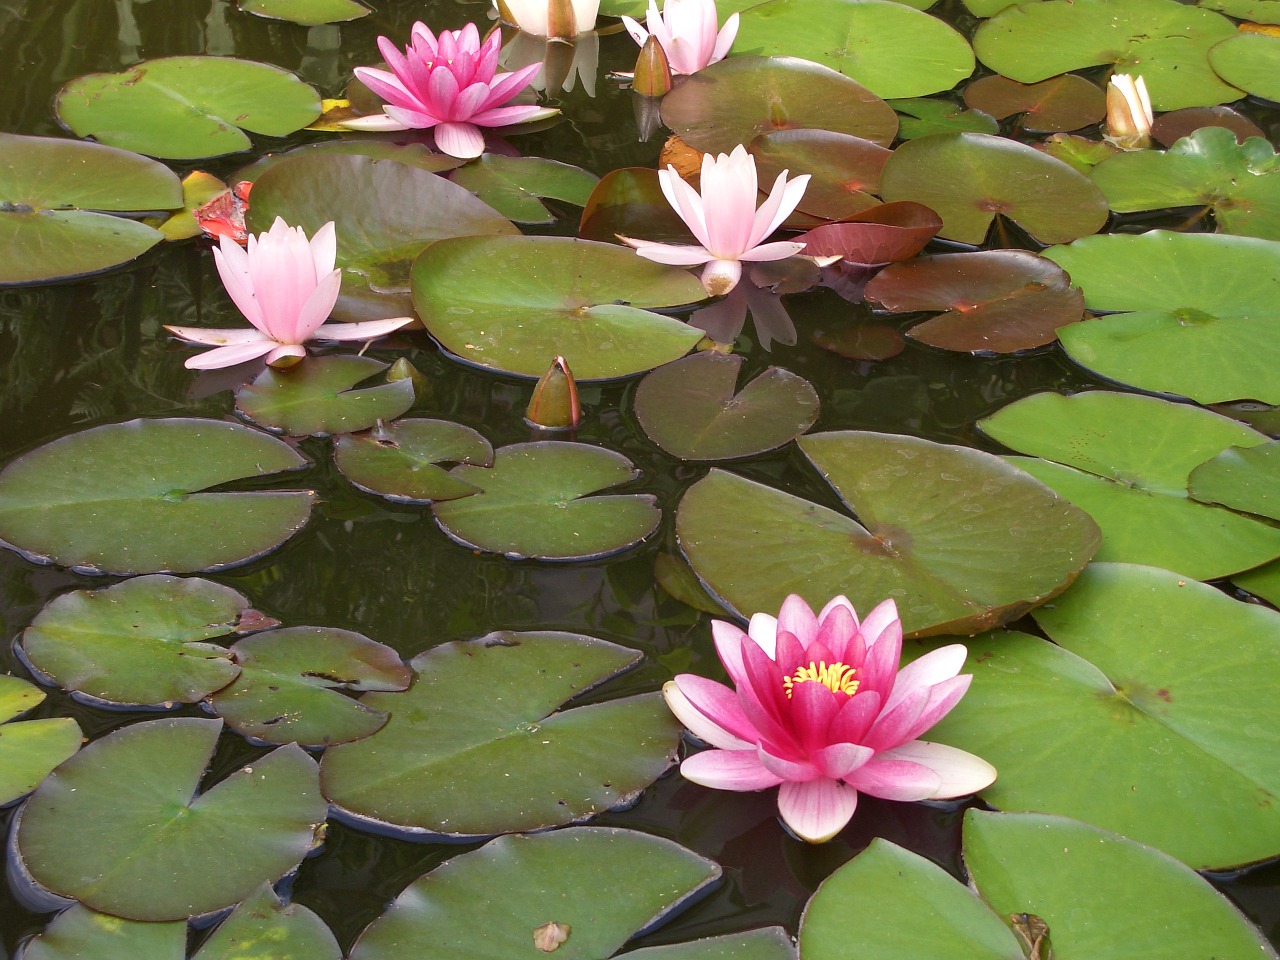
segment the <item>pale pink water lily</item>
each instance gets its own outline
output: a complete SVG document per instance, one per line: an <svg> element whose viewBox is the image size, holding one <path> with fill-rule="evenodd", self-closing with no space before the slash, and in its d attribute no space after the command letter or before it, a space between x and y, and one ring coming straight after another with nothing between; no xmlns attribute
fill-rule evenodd
<svg viewBox="0 0 1280 960"><path fill-rule="evenodd" d="M722 28L718 26L716 0L666 0L661 14L655 0L649 0L645 29L632 17L622 16L623 21L630 34L642 48L651 34L658 41L666 55L672 74L689 75L723 59L727 54L736 36L739 19L738 13L731 14Z"/></svg>
<svg viewBox="0 0 1280 960"><path fill-rule="evenodd" d="M498 127L550 117L559 111L534 105L504 105L526 87L539 68L537 64L509 73L497 73L501 36L496 30L482 43L475 24L468 24L460 31L442 31L438 37L420 21L411 28L411 40L403 54L388 37L378 37L378 46L391 72L358 66L354 74L375 94L387 101L382 114L356 118L342 124L350 130L387 131L433 128L438 149L461 160L479 157L486 149L481 127Z"/></svg>
<svg viewBox="0 0 1280 960"><path fill-rule="evenodd" d="M729 154L703 155L699 193L686 183L672 166L658 173L663 194L702 246L669 244L619 237L641 256L661 263L686 266L706 264L701 276L704 287L712 295L722 295L732 290L741 277L741 261L766 261L783 259L801 251L805 244L791 241L762 242L795 210L811 178L807 174L788 179L786 169L778 175L766 200L757 208L758 190L755 158L740 144Z"/></svg>
<svg viewBox="0 0 1280 960"><path fill-rule="evenodd" d="M996 771L988 762L957 748L916 739L955 707L973 678L959 674L968 650L961 643L942 647L899 669L902 640L901 623L892 599L882 602L860 623L848 598L836 597L817 616L798 595L785 600L777 617L756 613L746 633L729 622L714 621L712 627L718 654L737 689L688 673L664 685L664 698L675 715L695 735L715 748L687 757L680 770L688 780L717 789L752 791L778 786L780 816L797 835L811 842L824 842L839 832L853 816L859 792L886 799L909 801L954 798L979 791L994 782Z"/></svg>
<svg viewBox="0 0 1280 960"><path fill-rule="evenodd" d="M1152 105L1142 77L1125 74L1115 74L1110 79L1107 91L1106 140L1126 150L1146 149L1151 143L1151 130L1154 120Z"/></svg>
<svg viewBox="0 0 1280 960"><path fill-rule="evenodd" d="M290 366L306 355L305 342L315 339L342 340L373 340L413 321L411 317L352 323L325 324L339 294L342 272L336 268L336 234L333 222L327 223L309 240L301 227L290 227L278 216L268 231L248 238L246 249L224 234L213 252L217 270L233 302L252 325L252 329L214 329L174 326L164 328L185 340L218 348L187 359L185 366L191 369L216 369L263 357L273 366Z"/></svg>

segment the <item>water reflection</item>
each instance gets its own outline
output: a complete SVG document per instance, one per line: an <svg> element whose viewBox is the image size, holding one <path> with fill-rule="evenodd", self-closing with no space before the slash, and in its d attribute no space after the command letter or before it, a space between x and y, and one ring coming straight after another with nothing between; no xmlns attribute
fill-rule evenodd
<svg viewBox="0 0 1280 960"><path fill-rule="evenodd" d="M541 63L541 68L530 81L530 87L539 92L553 97L561 92L570 93L580 84L583 92L587 97L596 97L596 82L599 69L600 37L594 31L565 39L547 39L536 37L519 30L502 49L499 62L504 70L511 72L534 63Z"/></svg>

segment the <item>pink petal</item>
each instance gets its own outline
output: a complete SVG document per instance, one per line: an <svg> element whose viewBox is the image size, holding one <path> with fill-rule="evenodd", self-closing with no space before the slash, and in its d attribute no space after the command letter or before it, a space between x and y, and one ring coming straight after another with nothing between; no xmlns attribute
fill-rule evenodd
<svg viewBox="0 0 1280 960"><path fill-rule="evenodd" d="M429 129L443 121L433 113L386 105L384 111L388 117L397 123L399 127L388 127L388 129ZM365 125L364 129L373 129Z"/></svg>
<svg viewBox="0 0 1280 960"><path fill-rule="evenodd" d="M649 36L648 31L632 18L624 15L621 18L626 29L630 36L635 40L637 44L643 47Z"/></svg>
<svg viewBox="0 0 1280 960"><path fill-rule="evenodd" d="M908 693L918 687L929 687L955 677L963 666L967 653L967 648L962 644L952 644L929 652L901 669L896 676L892 692L886 704L886 709L891 709Z"/></svg>
<svg viewBox="0 0 1280 960"><path fill-rule="evenodd" d="M413 322L414 317L401 317L374 321L324 324L316 329L312 335L314 339L342 341L361 340L371 340L385 335Z"/></svg>
<svg viewBox="0 0 1280 960"><path fill-rule="evenodd" d="M740 145L730 154L714 158L709 154L704 154L700 189L708 234L708 248L723 260L737 260L741 254L753 245L750 241L757 200L757 181L754 158Z"/></svg>
<svg viewBox="0 0 1280 960"><path fill-rule="evenodd" d="M886 599L876 606L861 623L860 630L868 647L875 644L886 628L900 619L894 600Z"/></svg>
<svg viewBox="0 0 1280 960"><path fill-rule="evenodd" d="M726 21L724 25L720 30L711 56L708 61L708 65L718 62L726 56L732 46L737 34L739 25L739 14L735 11Z"/></svg>
<svg viewBox="0 0 1280 960"><path fill-rule="evenodd" d="M253 284L249 271L248 253L233 240L225 236L220 238L220 245L213 250L215 265L229 296L245 318L258 330L269 336L260 306L254 294ZM256 248L256 238L251 237L250 241Z"/></svg>
<svg viewBox="0 0 1280 960"><path fill-rule="evenodd" d="M844 828L852 817L857 805L857 792L840 781L821 779L802 783L783 783L780 788L778 803L780 816L798 836L811 843L820 843L831 839Z"/></svg>
<svg viewBox="0 0 1280 960"><path fill-rule="evenodd" d="M874 641L869 643L869 648L863 664L861 680L865 688L877 690L887 700L893 688L901 656L902 633L900 621L895 620L885 626ZM871 620L870 616L862 627L864 637L870 637L867 627Z"/></svg>
<svg viewBox="0 0 1280 960"><path fill-rule="evenodd" d="M764 789L779 784L781 779L764 768L760 763L754 751L724 750L708 750L687 758L681 765L681 774L692 782L715 789L738 791L748 791Z"/></svg>
<svg viewBox="0 0 1280 960"><path fill-rule="evenodd" d="M203 345L222 346L252 343L275 342L260 331L254 328L215 329L165 325L165 329L186 341Z"/></svg>
<svg viewBox="0 0 1280 960"><path fill-rule="evenodd" d="M861 742L880 751L891 749L913 738L913 731L930 698L928 688L917 688L905 696L892 710L883 710Z"/></svg>
<svg viewBox="0 0 1280 960"><path fill-rule="evenodd" d="M749 262L757 262L779 260L795 255L804 249L805 244L792 241L776 241L755 246L741 253L738 259Z"/></svg>
<svg viewBox="0 0 1280 960"><path fill-rule="evenodd" d="M458 122L444 122L434 128L437 147L445 154L461 159L472 159L483 154L485 146L484 137L479 128L472 123Z"/></svg>
<svg viewBox="0 0 1280 960"><path fill-rule="evenodd" d="M916 801L934 797L941 784L941 777L930 768L919 763L897 759L886 759L882 753L846 776L845 781L861 792L884 799L903 801Z"/></svg>
<svg viewBox="0 0 1280 960"><path fill-rule="evenodd" d="M489 85L490 89L485 105L486 109L506 102L528 86L533 78L542 67L542 61L538 60L512 72L495 76Z"/></svg>
<svg viewBox="0 0 1280 960"><path fill-rule="evenodd" d="M743 646L751 639L739 628L730 622L721 620L713 620L711 626L714 643L719 657L735 686L741 688L746 682L746 675L743 660ZM771 656L772 649L765 652Z"/></svg>
<svg viewBox="0 0 1280 960"><path fill-rule="evenodd" d="M412 91L396 76L374 68L357 67L354 71L357 78L372 92L384 100L397 105L417 105L419 97Z"/></svg>
<svg viewBox="0 0 1280 960"><path fill-rule="evenodd" d="M992 784L998 775L996 769L986 761L970 753L948 745L918 740L914 740L879 755L884 759L909 761L928 767L941 778L939 786L928 799L949 799L979 792Z"/></svg>
<svg viewBox="0 0 1280 960"><path fill-rule="evenodd" d="M336 239L336 229L334 221L329 221L320 228L310 240L310 249L314 265L315 277L322 278L335 268L337 248Z"/></svg>
<svg viewBox="0 0 1280 960"><path fill-rule="evenodd" d="M756 752L762 767L786 781L801 782L813 780L822 776L820 769L813 763L798 755L784 756L760 747Z"/></svg>
<svg viewBox="0 0 1280 960"><path fill-rule="evenodd" d="M871 748L851 743L835 743L824 748L813 755L813 760L825 776L835 779L843 779L873 758L876 754Z"/></svg>
<svg viewBox="0 0 1280 960"><path fill-rule="evenodd" d="M701 245L710 249L710 240L707 228L705 208L700 195L678 175L674 167L669 165L666 169L658 172L659 184L664 196Z"/></svg>
<svg viewBox="0 0 1280 960"><path fill-rule="evenodd" d="M712 259L711 255L704 247L661 243L624 238L628 245L633 247L640 256L655 262L671 265L684 266L691 266L705 263Z"/></svg>
<svg viewBox="0 0 1280 960"><path fill-rule="evenodd" d="M399 121L386 114L370 115L343 121L341 125L344 129L367 132L389 132L415 129L410 125Z"/></svg>
<svg viewBox="0 0 1280 960"><path fill-rule="evenodd" d="M879 713L882 702L880 694L871 690L860 690L843 705L831 724L828 731L830 739L835 742L863 743L867 734Z"/></svg>
<svg viewBox="0 0 1280 960"><path fill-rule="evenodd" d="M798 594L791 594L783 602L778 617L778 630L790 632L800 641L801 645L807 648L816 635L818 622L811 608Z"/></svg>
<svg viewBox="0 0 1280 960"><path fill-rule="evenodd" d="M503 107L496 107L477 114L471 117L469 121L479 126L492 127L505 126L553 117L559 113L558 108L542 107L535 105L514 105Z"/></svg>
<svg viewBox="0 0 1280 960"><path fill-rule="evenodd" d="M759 735L744 713L736 693L722 684L692 674L682 674L663 686L664 696L673 713L696 735L714 746L724 749L747 749L756 747ZM709 723L718 733L715 738L701 734L694 722L699 722L705 728Z"/></svg>
<svg viewBox="0 0 1280 960"><path fill-rule="evenodd" d="M334 270L329 274L322 278L310 293L298 312L291 335L278 338L285 343L302 343L311 338L316 331L330 315L339 295L341 286L341 270Z"/></svg>
<svg viewBox="0 0 1280 960"><path fill-rule="evenodd" d="M776 640L778 625L777 618L769 614L760 612L753 615L748 624L748 635L771 657L775 656Z"/></svg>
<svg viewBox="0 0 1280 960"><path fill-rule="evenodd" d="M793 685L790 700L790 718L793 730L806 752L816 751L829 744L828 729L842 706L841 699L824 684L816 681L806 681Z"/></svg>
<svg viewBox="0 0 1280 960"><path fill-rule="evenodd" d="M283 344L275 347L265 358L268 365L278 365L284 367L292 366L299 359L306 357L306 349L300 344ZM292 362L285 364L280 364L280 360L288 359Z"/></svg>
<svg viewBox="0 0 1280 960"><path fill-rule="evenodd" d="M929 690L929 699L917 719L908 729L904 735L905 739L915 739L941 721L955 706L967 691L972 680L972 675L963 675L934 685Z"/></svg>
<svg viewBox="0 0 1280 960"><path fill-rule="evenodd" d="M273 340L264 339L256 343L239 344L222 347L188 358L183 365L187 368L200 370L230 367L265 355L278 346Z"/></svg>
<svg viewBox="0 0 1280 960"><path fill-rule="evenodd" d="M785 630L779 630L777 634L777 648L773 658L778 665L780 673L785 677L794 674L797 669L808 664L813 658L808 655L804 647L792 632Z"/></svg>
<svg viewBox="0 0 1280 960"><path fill-rule="evenodd" d="M700 277L702 283L707 292L713 296L720 296L729 293L737 284L741 277L741 263L737 260L712 259L707 264Z"/></svg>

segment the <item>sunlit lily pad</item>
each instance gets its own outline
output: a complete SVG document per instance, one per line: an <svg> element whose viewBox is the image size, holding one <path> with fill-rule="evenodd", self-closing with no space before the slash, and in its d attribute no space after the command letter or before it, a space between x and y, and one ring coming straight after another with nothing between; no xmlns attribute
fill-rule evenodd
<svg viewBox="0 0 1280 960"><path fill-rule="evenodd" d="M904 4L881 0L775 0L750 7L743 14L734 47L735 54L785 55L814 61L846 74L882 98L918 97L950 89L973 73L974 55L968 43L958 32L940 20Z"/></svg>
<svg viewBox="0 0 1280 960"><path fill-rule="evenodd" d="M1200 0L1199 5L1203 7L1221 12L1233 17L1259 24L1280 24L1280 4L1273 0Z"/></svg>
<svg viewBox="0 0 1280 960"><path fill-rule="evenodd" d="M413 301L429 332L452 354L481 366L530 377L541 377L554 357L563 355L579 381L634 375L683 356L702 336L694 327L641 308L674 306L703 300L706 294L697 278L685 269L653 263L618 245L553 237L467 237L436 242L413 264Z"/></svg>
<svg viewBox="0 0 1280 960"><path fill-rule="evenodd" d="M60 90L54 102L59 119L78 135L136 152L169 159L193 159L246 151L252 144L245 131L279 138L302 128L320 115L320 99L316 90L287 71L266 64L226 57L181 56L144 61L115 74L92 74L72 80Z"/></svg>
<svg viewBox="0 0 1280 960"><path fill-rule="evenodd" d="M1036 132L1051 132L1077 130L1102 120L1106 113L1106 95L1100 87L1082 77L1072 74L1066 74L1034 84L1022 84L1003 76L987 76L969 83L964 90L964 102L971 107L983 111L999 120L1018 114L1023 114L1019 124L1025 130Z"/></svg>
<svg viewBox="0 0 1280 960"><path fill-rule="evenodd" d="M245 416L262 425L295 436L336 434L366 430L382 419L390 420L406 412L414 402L413 381L404 379L358 388L357 384L385 371L388 365L369 358L350 355L309 357L293 367L283 370L268 368L253 381L236 391L236 406Z"/></svg>
<svg viewBox="0 0 1280 960"><path fill-rule="evenodd" d="M8 722L35 707L45 699L45 694L33 685L19 678L5 675L0 677L0 738L0 805L8 804L30 792L56 767L80 749L81 731L75 720L68 717L29 720L15 723Z"/></svg>
<svg viewBox="0 0 1280 960"><path fill-rule="evenodd" d="M449 462L491 466L493 461L493 449L487 440L476 431L461 424L441 420L409 419L379 426L370 432L344 435L334 441L334 458L339 470L358 488L396 501L424 503L435 500L450 500L476 493L480 488L451 474L439 464Z"/></svg>
<svg viewBox="0 0 1280 960"><path fill-rule="evenodd" d="M74 904L53 918L46 929L23 946L21 953L22 960L80 960L91 957L95 960L184 960L186 955L187 925L185 920L156 923L127 920L94 911L81 904Z"/></svg>
<svg viewBox="0 0 1280 960"><path fill-rule="evenodd" d="M1024 144L998 136L964 133L931 135L910 141L900 146L886 164L881 177L881 196L887 201L912 200L933 208L945 221L940 237L976 245L982 243L994 218L999 215L1013 221L1042 243L1059 243L1097 232L1105 224L1108 214L1105 198L1090 180L1065 163Z"/></svg>
<svg viewBox="0 0 1280 960"><path fill-rule="evenodd" d="M196 419L159 419L107 425L65 436L18 458L0 471L0 540L36 560L53 561L79 570L130 573L212 570L243 563L269 552L302 527L309 515L314 495L309 491L199 492L224 483L299 468L308 462L288 445L250 428L230 423Z"/></svg>
<svg viewBox="0 0 1280 960"><path fill-rule="evenodd" d="M265 18L286 21L308 26L352 21L367 16L371 10L355 0L238 0L239 10Z"/></svg>
<svg viewBox="0 0 1280 960"><path fill-rule="evenodd" d="M161 921L204 914L240 902L264 882L273 881L294 868L311 848L315 829L325 818L327 808L319 792L316 765L297 745L281 747L201 792L200 782L213 754L222 721L177 718L136 723L97 740L58 768L30 798L17 824L16 849L22 865L39 885L57 895L76 898L92 908L131 919Z"/></svg>
<svg viewBox="0 0 1280 960"><path fill-rule="evenodd" d="M516 558L579 560L605 556L629 548L654 533L662 514L649 494L591 495L633 480L639 475L627 458L615 452L590 445L555 440L509 445L497 450L491 467L462 464L450 472L453 477L480 489L475 495L432 504L437 521L449 536L467 546Z"/></svg>
<svg viewBox="0 0 1280 960"><path fill-rule="evenodd" d="M1274 606L1280 607L1280 561L1273 562L1232 577L1232 583L1251 594L1262 598Z"/></svg>
<svg viewBox="0 0 1280 960"><path fill-rule="evenodd" d="M321 767L325 796L342 811L362 821L391 825L411 832L463 836L536 830L584 819L633 798L673 763L681 729L656 693L560 709L566 701L632 666L640 657L639 652L577 634L500 632L468 642L439 645L410 662L418 678L408 692L367 694L364 705L390 713L390 722L372 737L326 750Z"/></svg>
<svg viewBox="0 0 1280 960"><path fill-rule="evenodd" d="M164 235L147 225L110 214L105 211L138 212L176 208L182 204L182 186L177 177L161 164L128 152L97 144L0 133L0 285L28 283L77 277L99 272L136 258L162 240Z"/></svg>
<svg viewBox="0 0 1280 960"><path fill-rule="evenodd" d="M981 353L1009 353L1041 346L1057 340L1057 329L1080 320L1084 309L1083 296L1057 264L1025 251L1002 250L923 257L890 265L867 285L865 295L869 302L892 313L946 310L943 314L913 327L907 334L913 338L944 349Z"/></svg>
<svg viewBox="0 0 1280 960"><path fill-rule="evenodd" d="M1280 311L1277 307L1275 276L1280 275L1280 242L1231 236L1154 231L1140 235L1106 235L1047 250L1044 255L1063 266L1084 292L1089 310L1134 312L1094 319L1062 331L1062 343L1074 360L1101 375L1149 391L1179 394L1206 404L1244 398L1280 404Z"/></svg>
<svg viewBox="0 0 1280 960"><path fill-rule="evenodd" d="M743 360L741 356L701 352L654 370L640 383L634 399L636 415L649 438L670 455L686 460L719 460L752 455L781 446L808 430L820 412L818 394L807 380L787 370L772 366L751 380L740 392L735 391Z"/></svg>
<svg viewBox="0 0 1280 960"><path fill-rule="evenodd" d="M1265 443L1267 438L1244 425L1196 407L1130 394L1091 392L1068 397L1046 392L1017 401L978 423L982 430L1014 450L1047 459L1014 458L1014 462L1090 513L1103 530L1103 543L1097 559L1152 564L1201 580L1230 575L1280 556L1280 529L1227 510L1198 503L1187 497L1187 478L1192 469L1230 446L1251 447Z"/></svg>
<svg viewBox="0 0 1280 960"><path fill-rule="evenodd" d="M1222 504L1235 510L1262 516L1280 522L1280 440L1251 447L1231 447L1191 471L1188 480L1188 488L1191 496L1202 502Z"/></svg>
<svg viewBox="0 0 1280 960"><path fill-rule="evenodd" d="M454 183L466 188L509 219L522 223L552 223L557 218L539 199L555 199L583 207L600 178L585 170L568 164L538 157L508 157L495 154L485 154L457 169L449 177Z"/></svg>
<svg viewBox="0 0 1280 960"><path fill-rule="evenodd" d="M1276 63L1280 53L1280 38L1259 33L1241 33L1230 37L1215 45L1209 52L1209 62L1220 77L1229 83L1253 95L1272 101L1280 101L1280 81L1276 75Z"/></svg>
<svg viewBox="0 0 1280 960"><path fill-rule="evenodd" d="M269 886L265 885L236 907L208 938L192 960L340 960L342 952L332 932L314 912L298 904L284 904Z"/></svg>
<svg viewBox="0 0 1280 960"><path fill-rule="evenodd" d="M892 152L885 147L864 138L824 130L787 129L763 134L750 143L750 152L755 156L760 184L769 186L784 169L792 174L807 173L811 177L797 210L825 219L837 220L860 213L878 205L880 173Z"/></svg>
<svg viewBox="0 0 1280 960"><path fill-rule="evenodd" d="M910 140L936 133L967 132L993 134L998 132L999 124L992 116L980 110L966 109L961 105L948 100L924 98L895 99L891 104L901 116L899 135L902 140Z"/></svg>
<svg viewBox="0 0 1280 960"><path fill-rule="evenodd" d="M793 591L822 606L823 598L847 593L857 609L869 609L888 595L896 600L908 633L974 633L1012 619L1067 587L1098 547L1099 533L1086 515L1025 474L981 451L901 436L851 431L804 435L797 443L861 522L833 510L722 471L715 471L689 489L680 505L676 521L680 545L694 569L713 594L744 616L777 606Z"/></svg>
<svg viewBox="0 0 1280 960"><path fill-rule="evenodd" d="M334 628L301 626L268 631L237 642L231 650L241 671L233 683L211 696L210 705L238 734L269 743L296 742L304 746L325 746L371 735L386 724L387 715L339 691L404 690L412 676L395 651L358 633Z"/></svg>

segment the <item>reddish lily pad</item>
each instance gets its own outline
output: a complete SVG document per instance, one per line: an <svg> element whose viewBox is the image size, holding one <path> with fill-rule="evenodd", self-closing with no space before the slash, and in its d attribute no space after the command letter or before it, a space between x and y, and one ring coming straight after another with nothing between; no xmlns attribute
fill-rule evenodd
<svg viewBox="0 0 1280 960"><path fill-rule="evenodd" d="M616 243L618 235L669 243L694 244L696 240L662 193L656 169L628 167L612 171L601 178L585 203L578 233L581 239Z"/></svg>
<svg viewBox="0 0 1280 960"><path fill-rule="evenodd" d="M753 455L782 446L810 428L819 414L818 394L807 380L782 368L770 367L736 393L735 388L744 358L703 351L650 372L638 387L634 399L636 416L649 438L667 453L684 460L720 460Z"/></svg>
<svg viewBox="0 0 1280 960"><path fill-rule="evenodd" d="M406 412L414 403L414 387L411 379L402 379L356 389L356 385L386 370L388 365L370 358L348 355L309 357L289 369L268 368L253 381L236 391L236 408L246 417L264 426L294 436L339 434L366 430L381 420L390 420Z"/></svg>
<svg viewBox="0 0 1280 960"><path fill-rule="evenodd" d="M865 296L874 306L892 313L944 310L948 312L909 329L908 336L943 349L977 353L1011 353L1054 343L1059 328L1081 320L1085 298L1056 263L1024 251L1001 250L925 257L889 265L866 286Z"/></svg>
<svg viewBox="0 0 1280 960"><path fill-rule="evenodd" d="M917 255L942 228L942 220L933 210L921 204L908 201L878 205L842 222L819 226L796 238L806 244L804 255L821 259L836 256L855 264L881 264L908 260Z"/></svg>
<svg viewBox="0 0 1280 960"><path fill-rule="evenodd" d="M1280 440L1251 447L1230 447L1194 469L1188 477L1188 489L1191 496L1201 502L1221 504L1235 510L1265 517L1280 522Z"/></svg>
<svg viewBox="0 0 1280 960"><path fill-rule="evenodd" d="M1155 119L1151 131L1152 137L1166 147L1171 147L1177 140L1205 127L1223 127L1233 132L1238 143L1243 143L1251 137L1265 137L1264 132L1249 118L1226 106L1214 106L1199 108L1187 108L1163 114Z"/></svg>
<svg viewBox="0 0 1280 960"><path fill-rule="evenodd" d="M1019 125L1026 130L1036 132L1052 132L1076 130L1101 121L1106 116L1106 94L1100 87L1082 77L1072 74L1065 74L1036 84L1023 84L1005 77L996 75L980 78L967 85L964 92L965 103L971 107L983 111L999 120L1018 114L1024 114Z"/></svg>
<svg viewBox="0 0 1280 960"><path fill-rule="evenodd" d="M878 205L880 174L892 151L872 141L827 130L787 129L763 134L750 143L750 152L756 157L758 176L762 186L771 185L780 172L788 169L792 174L807 173L811 178L797 210L829 220L840 220L860 213Z"/></svg>
<svg viewBox="0 0 1280 960"><path fill-rule="evenodd" d="M369 432L343 435L334 441L334 458L338 469L358 488L398 502L421 503L456 499L476 493L479 488L454 476L439 464L447 462L489 466L493 463L493 449L487 440L476 431L461 424L441 420L409 419L379 425Z"/></svg>
<svg viewBox="0 0 1280 960"><path fill-rule="evenodd" d="M0 675L0 736L0 805L7 805L34 790L50 772L81 749L82 733L74 718L66 717L29 720L14 723L10 721L41 703L46 695L33 685L17 677Z"/></svg>

